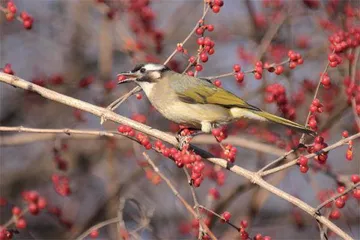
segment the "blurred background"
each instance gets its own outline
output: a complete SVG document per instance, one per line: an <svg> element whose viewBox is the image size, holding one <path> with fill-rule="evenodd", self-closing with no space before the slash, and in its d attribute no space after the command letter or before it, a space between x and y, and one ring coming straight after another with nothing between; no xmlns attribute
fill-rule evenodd
<svg viewBox="0 0 360 240"><path fill-rule="evenodd" d="M116 217L121 208L124 224L133 239L194 239L196 230L192 225L192 217L156 173L144 164L143 147L127 139L80 135L0 132L0 198L4 201L0 209L0 225L10 220L12 206L25 206L23 199L24 191L35 190L47 199L47 208L38 215L24 215L28 225L14 239L74 239L91 226L99 222ZM145 62L163 63L192 30L203 14L203 1L187 0L14 0L18 14L24 10L34 19L32 29L26 30L19 20L7 21L4 8L0 14L0 67L10 64L16 76L67 95L104 107L133 88L132 83L118 86L116 76L118 72L130 70L138 63ZM325 68L330 51L328 38L336 31L328 25L344 26L346 20L359 27L359 2L342 0L316 1L224 0L224 5L218 14L210 10L205 18L205 23L214 25L214 31L204 33L215 42L215 52L204 65L198 76L212 76L231 72L234 64L240 64L243 71L252 70L257 60L272 63L279 63L287 59L288 50L292 49L302 55L305 63L291 70L286 63L284 73L280 76L264 71L262 80L255 80L253 74L247 74L241 84L232 76L221 78L222 86L265 110L281 115L277 105L268 101L266 88L276 83L285 87L287 99L296 110L295 122L304 123L320 74ZM251 237L259 233L270 236L274 239L319 239L317 222L292 205L249 183L240 177L208 164L204 181L196 191L200 204L220 213L230 211L235 226L245 219L250 223L248 231ZM116 131L117 125L108 121L102 126L99 118L5 84L0 84L0 126L21 126L35 128L58 128L87 129ZM359 173L359 151L355 148L352 161L347 161L344 156L348 147L344 146L330 152L326 165L315 165L307 174L302 174L296 166L266 178L274 185L315 207L320 203L321 196L325 197L336 190L337 183L347 184L348 175ZM229 127L230 143L238 147L235 164L250 170L257 170L290 149L301 135L290 135L287 129L241 121ZM328 70L333 86L328 91L321 88L319 98L324 104L325 112L319 116L319 128L328 144L338 141L345 129L350 135L357 132L351 107L347 102L343 81L349 74L350 62L343 53L343 65ZM129 97L115 112L164 131L176 131L177 126L164 119L151 107L143 93ZM150 156L186 200L192 203L191 193L185 174L173 162L156 153L149 151ZM359 203L351 198L341 212L341 217L334 222L355 239L359 239ZM183 45L188 54L177 53L167 66L181 73L186 68L190 56L195 56L197 52L196 33ZM212 217L211 230L222 239L240 239L240 234L234 229ZM194 142L220 156L219 146L211 138L200 136ZM99 230L99 239L119 239L116 223ZM266 152L240 146L243 142L264 144L273 150ZM348 8L352 8L356 15L350 19ZM0 5L5 8L9 1L1 0ZM218 200L213 196L214 191L220 192ZM226 177L224 182L213 175ZM356 82L360 79L357 71ZM53 182L60 182L60 187Z"/></svg>

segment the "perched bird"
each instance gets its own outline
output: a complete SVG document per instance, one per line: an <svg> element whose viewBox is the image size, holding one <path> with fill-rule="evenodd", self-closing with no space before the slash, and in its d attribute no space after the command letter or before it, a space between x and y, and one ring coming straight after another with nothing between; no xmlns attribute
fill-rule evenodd
<svg viewBox="0 0 360 240"><path fill-rule="evenodd" d="M278 116L269 113L249 104L242 99L222 88L216 86L206 79L189 76L172 71L167 66L159 64L148 63L137 65L134 69L129 72L125 72L118 74L126 77L126 79L120 83L132 81L136 82L142 89L153 106L166 118L176 123L188 126L206 133L209 133L213 129L240 119L245 118L263 121L268 121L289 127L304 133L312 134L314 132L302 125Z"/></svg>

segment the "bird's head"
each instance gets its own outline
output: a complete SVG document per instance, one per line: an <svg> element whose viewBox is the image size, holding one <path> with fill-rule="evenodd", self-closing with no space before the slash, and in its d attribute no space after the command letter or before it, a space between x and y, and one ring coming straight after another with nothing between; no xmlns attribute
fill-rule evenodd
<svg viewBox="0 0 360 240"><path fill-rule="evenodd" d="M165 73L171 70L166 66L161 64L147 63L145 64L139 64L134 67L131 71L119 73L118 75L121 75L125 77L125 79L121 81L119 81L119 85L120 84L127 82L136 82L144 91L148 96L153 86L157 83L161 81Z"/></svg>
<svg viewBox="0 0 360 240"><path fill-rule="evenodd" d="M118 75L122 75L126 78L118 83L120 84L125 82L134 81L138 83L142 82L155 83L161 80L162 77L165 72L171 70L166 66L161 64L147 63L145 64L139 64L134 67L134 69L130 70L132 71L119 73Z"/></svg>

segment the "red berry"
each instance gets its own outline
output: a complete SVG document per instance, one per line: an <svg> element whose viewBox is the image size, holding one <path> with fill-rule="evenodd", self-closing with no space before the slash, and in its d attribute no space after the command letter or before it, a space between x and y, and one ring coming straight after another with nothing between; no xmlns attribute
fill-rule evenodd
<svg viewBox="0 0 360 240"><path fill-rule="evenodd" d="M37 202L37 205L39 209L43 209L47 206L47 202L45 198L40 196Z"/></svg>
<svg viewBox="0 0 360 240"><path fill-rule="evenodd" d="M337 67L338 63L336 62L331 62L330 61L329 66L333 68L336 67Z"/></svg>
<svg viewBox="0 0 360 240"><path fill-rule="evenodd" d="M359 200L360 200L360 189L354 189L353 192L353 197Z"/></svg>
<svg viewBox="0 0 360 240"><path fill-rule="evenodd" d="M214 85L218 86L216 87L221 87L221 81L217 79L217 80L214 81Z"/></svg>
<svg viewBox="0 0 360 240"><path fill-rule="evenodd" d="M100 235L99 234L98 230L92 230L90 234L88 235L92 238L96 238Z"/></svg>
<svg viewBox="0 0 360 240"><path fill-rule="evenodd" d="M32 21L28 20L24 20L23 23L24 28L28 30L30 30L32 27Z"/></svg>
<svg viewBox="0 0 360 240"><path fill-rule="evenodd" d="M208 24L210 25L207 25L207 29L210 33L211 32L214 30L214 26L212 24Z"/></svg>
<svg viewBox="0 0 360 240"><path fill-rule="evenodd" d="M300 165L300 170L302 173L306 173L309 169L310 168L306 165Z"/></svg>
<svg viewBox="0 0 360 240"><path fill-rule="evenodd" d="M197 44L201 46L202 45L204 45L204 37L201 37L197 39Z"/></svg>
<svg viewBox="0 0 360 240"><path fill-rule="evenodd" d="M142 99L142 95L139 93L137 93L136 96L137 99L140 100Z"/></svg>
<svg viewBox="0 0 360 240"><path fill-rule="evenodd" d="M19 207L15 206L12 208L12 214L17 216L21 214L21 209Z"/></svg>
<svg viewBox="0 0 360 240"><path fill-rule="evenodd" d="M292 61L292 62L289 63L289 68L292 69L296 68L297 64L297 63Z"/></svg>
<svg viewBox="0 0 360 240"><path fill-rule="evenodd" d="M255 72L254 75L255 79L260 80L262 78L262 74L258 72Z"/></svg>
<svg viewBox="0 0 360 240"><path fill-rule="evenodd" d="M193 64L196 62L196 58L193 56L192 56L189 58L189 62Z"/></svg>
<svg viewBox="0 0 360 240"><path fill-rule="evenodd" d="M17 220L16 223L16 228L22 229L26 228L27 224L25 220L26 219L21 218Z"/></svg>
<svg viewBox="0 0 360 240"><path fill-rule="evenodd" d="M235 77L238 82L242 82L244 79L245 74L243 72L239 72L235 74Z"/></svg>
<svg viewBox="0 0 360 240"><path fill-rule="evenodd" d="M349 134L348 131L343 131L342 134L343 137L346 138L350 135Z"/></svg>
<svg viewBox="0 0 360 240"><path fill-rule="evenodd" d="M212 7L212 11L215 13L219 13L220 9L221 8L217 5L215 5Z"/></svg>
<svg viewBox="0 0 360 240"><path fill-rule="evenodd" d="M196 29L196 34L198 35L202 35L204 33L204 29L201 27L200 27Z"/></svg>
<svg viewBox="0 0 360 240"><path fill-rule="evenodd" d="M258 67L262 68L263 67L263 63L261 61L257 61L255 64L256 67Z"/></svg>
<svg viewBox="0 0 360 240"><path fill-rule="evenodd" d="M29 201L36 202L38 200L39 194L35 191L32 191L28 192L28 197Z"/></svg>
<svg viewBox="0 0 360 240"><path fill-rule="evenodd" d="M337 208L343 208L345 205L345 201L343 199L339 198L337 200L336 198L335 204Z"/></svg>
<svg viewBox="0 0 360 240"><path fill-rule="evenodd" d="M226 222L230 220L231 216L231 214L230 213L226 211L226 213L225 211L222 215L223 218Z"/></svg>
<svg viewBox="0 0 360 240"><path fill-rule="evenodd" d="M308 158L304 156L300 156L298 160L299 165L303 165L304 166L308 164Z"/></svg>
<svg viewBox="0 0 360 240"><path fill-rule="evenodd" d="M289 57L291 61L295 61L299 58L298 57L296 53L292 53L292 55L291 53Z"/></svg>
<svg viewBox="0 0 360 240"><path fill-rule="evenodd" d="M37 215L39 213L39 209L37 205L38 204L32 203L30 203L28 207L30 213L34 215Z"/></svg>
<svg viewBox="0 0 360 240"><path fill-rule="evenodd" d="M275 74L277 75L281 75L284 71L284 67L281 65L277 66L275 68Z"/></svg>
<svg viewBox="0 0 360 240"><path fill-rule="evenodd" d="M245 220L242 220L240 224L242 228L247 228L248 224L249 223Z"/></svg>
<svg viewBox="0 0 360 240"><path fill-rule="evenodd" d="M197 64L195 68L197 72L198 71L199 72L203 70L203 66L201 64Z"/></svg>
<svg viewBox="0 0 360 240"><path fill-rule="evenodd" d="M214 5L216 5L220 7L222 7L224 3L223 0L214 0Z"/></svg>
<svg viewBox="0 0 360 240"><path fill-rule="evenodd" d="M341 213L340 212L338 209L334 209L335 210L331 210L333 211L331 212L329 217L331 218L329 219L335 219L335 220L340 218Z"/></svg>
<svg viewBox="0 0 360 240"><path fill-rule="evenodd" d="M205 53L201 53L203 54L200 54L200 60L203 62L207 62L208 61L208 57Z"/></svg>
<svg viewBox="0 0 360 240"><path fill-rule="evenodd" d="M359 182L360 182L360 176L355 174L354 173L351 177L351 181L355 184Z"/></svg>
<svg viewBox="0 0 360 240"><path fill-rule="evenodd" d="M240 72L241 70L241 66L239 64L235 64L233 67L234 72Z"/></svg>

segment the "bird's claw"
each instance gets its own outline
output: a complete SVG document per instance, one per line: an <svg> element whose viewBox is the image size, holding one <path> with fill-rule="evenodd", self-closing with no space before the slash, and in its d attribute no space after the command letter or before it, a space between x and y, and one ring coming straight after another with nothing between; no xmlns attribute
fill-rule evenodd
<svg viewBox="0 0 360 240"><path fill-rule="evenodd" d="M184 136L180 135L176 135L176 137L179 143L178 145L180 150L185 149L187 149L189 146L190 141L192 140L192 136L188 135Z"/></svg>

